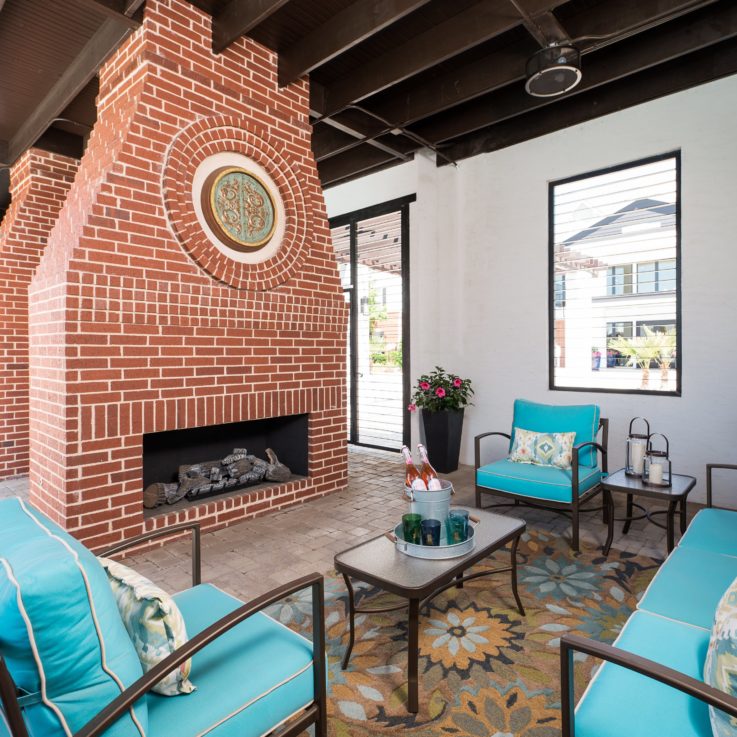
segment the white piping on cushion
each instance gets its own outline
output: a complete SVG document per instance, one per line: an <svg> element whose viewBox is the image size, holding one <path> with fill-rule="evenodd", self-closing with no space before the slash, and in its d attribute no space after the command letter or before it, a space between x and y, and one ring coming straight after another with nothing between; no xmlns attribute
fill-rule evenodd
<svg viewBox="0 0 737 737"><path fill-rule="evenodd" d="M292 680L293 680L308 670L313 664L312 660L309 663L299 670L252 699L207 728L198 734L197 737L203 737L230 719L247 709L256 702L260 700ZM273 726L269 732L275 728Z"/></svg>
<svg viewBox="0 0 737 737"><path fill-rule="evenodd" d="M0 708L0 717L2 718L2 722L3 722L7 729L8 734L12 734L10 730L10 726L6 718L4 711Z"/></svg>
<svg viewBox="0 0 737 737"><path fill-rule="evenodd" d="M698 511L689 524L686 531L678 542L676 547L680 548L682 543L687 537L689 532L692 528L693 524L701 513L709 511L710 509L706 508ZM687 545L683 549L694 549L713 554L731 558L737 557L737 555L706 549L708 548L691 547ZM737 510L725 510L714 509L713 511L733 512L737 514Z"/></svg>
<svg viewBox="0 0 737 737"><path fill-rule="evenodd" d="M291 633L304 640L312 646L313 642L303 635L295 631L264 612L256 612L253 614L262 614L273 622L285 628ZM208 583L207 585L219 591L230 598L243 604L240 600L230 594L214 584Z"/></svg>
<svg viewBox="0 0 737 737"><path fill-rule="evenodd" d="M645 610L641 610L637 609L636 612L642 612L645 616L655 617L681 625L690 627L703 632L708 632L709 630L699 626L673 619ZM603 669L609 663L605 660L598 669L584 691L575 708L574 713L577 712L579 707L583 702L589 691ZM612 644L615 647L629 625L635 612L627 619L619 634Z"/></svg>
<svg viewBox="0 0 737 737"><path fill-rule="evenodd" d="M39 673L40 683L40 692L43 703L55 713L66 735L71 737L72 733L63 714L57 706L48 698L46 690L46 678L43 666L37 647L31 622L24 605L20 589L20 585L16 578L8 561L3 557L0 562L3 566L10 581L16 590L16 600L19 611L24 621L33 656Z"/></svg>
<svg viewBox="0 0 737 737"><path fill-rule="evenodd" d="M92 597L90 584L86 572L80 562L78 553L63 539L49 530L28 510L23 501L19 499L20 506L29 518L43 531L50 537L63 545L72 555L76 565L79 570L83 580L93 622L98 639L101 656L101 667L114 681L122 694L125 688L119 677L109 667L106 662L105 647ZM145 732L136 715L132 705L129 710L132 719L141 736L146 737Z"/></svg>

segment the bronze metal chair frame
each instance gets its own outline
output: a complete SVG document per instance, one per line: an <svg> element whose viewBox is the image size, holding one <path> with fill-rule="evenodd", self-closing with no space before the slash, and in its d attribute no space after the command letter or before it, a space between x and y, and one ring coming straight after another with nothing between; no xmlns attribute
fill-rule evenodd
<svg viewBox="0 0 737 737"><path fill-rule="evenodd" d="M314 703L307 708L279 733L279 737L295 737L315 723L316 737L326 737L327 733L324 608L324 580L322 574L312 573L268 592L243 605L217 621L195 636L128 687L72 737L97 737L107 729L162 678L213 641L246 619L287 596L309 587L312 591ZM201 581L200 531L198 523L184 523L141 535L107 549L100 554L111 555L155 539L181 533L188 530L192 530L192 573L193 587ZM22 717L17 690L3 659L0 655L0 696L12 737L28 737L28 731Z"/></svg>
<svg viewBox="0 0 737 737"><path fill-rule="evenodd" d="M562 737L575 737L575 720L574 671L573 658L574 652L581 652L631 670L677 689L726 713L732 717L737 717L737 698L687 675L651 660L613 646L576 635L563 635L560 642L561 692Z"/></svg>
<svg viewBox="0 0 737 737"><path fill-rule="evenodd" d="M722 469L737 470L737 464L729 464L713 463L706 465L706 504L707 508L713 508L712 485L712 473L714 469Z"/></svg>
<svg viewBox="0 0 737 737"><path fill-rule="evenodd" d="M481 465L481 439L491 436L501 436L511 442L511 435L503 432L489 432L478 435L474 438L475 456L475 498L477 507L487 509L522 505L544 509L569 516L572 524L572 533L571 546L574 551L579 551L579 513L602 511L603 520L608 526L607 538L602 548L603 554L607 556L613 539L614 525L614 503L610 492L599 484L579 494L579 453L589 447L595 448L601 455L601 470L605 476L608 472L608 419L601 417L598 430L602 435L602 443L592 441L581 443L573 448L572 472L572 502L540 501L531 501L527 496L476 484L476 474ZM514 499L511 503L492 504L487 507L482 507L482 493ZM602 492L603 504L599 507L582 509L582 507Z"/></svg>

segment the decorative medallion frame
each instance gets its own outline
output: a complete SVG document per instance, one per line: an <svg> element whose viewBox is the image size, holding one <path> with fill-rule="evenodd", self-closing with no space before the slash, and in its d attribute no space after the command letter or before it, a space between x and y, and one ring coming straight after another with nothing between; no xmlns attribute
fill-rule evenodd
<svg viewBox="0 0 737 737"><path fill-rule="evenodd" d="M299 177L301 166L279 141L273 141L265 130L249 121L236 116L223 115L200 119L180 132L173 141L166 158L162 176L163 197L172 229L183 248L198 265L213 277L236 288L263 291L272 289L296 275L304 264L308 247L308 234L312 232L314 220L311 199L303 190ZM249 247L239 251L215 238L193 196L196 176L202 176L203 163L217 155L235 157L252 165L242 165L247 172L274 186L280 203L275 210L275 220L280 217L270 241L261 245L263 251Z"/></svg>

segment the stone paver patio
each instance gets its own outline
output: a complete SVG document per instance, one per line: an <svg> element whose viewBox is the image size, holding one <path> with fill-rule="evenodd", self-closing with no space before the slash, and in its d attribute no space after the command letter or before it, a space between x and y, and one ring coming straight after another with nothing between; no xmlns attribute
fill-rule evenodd
<svg viewBox="0 0 737 737"><path fill-rule="evenodd" d="M393 527L408 507L402 495L403 483L403 466L397 453L352 447L349 452L349 483L345 490L307 503L203 535L202 542L203 581L210 582L239 597L247 599L312 571L326 573L332 570L335 553L379 534ZM171 592L190 586L190 549L188 540L180 540L129 558L127 563ZM614 548L661 559L665 556L665 532L643 521L635 522L626 537L621 536L621 522L615 526ZM550 512L519 507L519 511L510 507L507 513L523 517L530 524L557 534L569 536L569 524L566 518ZM447 475L453 482L457 493L453 503L473 506L473 468L463 465L457 472ZM582 546L601 545L607 533L599 512L582 516ZM0 483L0 496L27 495L27 478L19 478ZM624 498L615 494L618 517L624 513ZM696 510L689 505L689 519Z"/></svg>

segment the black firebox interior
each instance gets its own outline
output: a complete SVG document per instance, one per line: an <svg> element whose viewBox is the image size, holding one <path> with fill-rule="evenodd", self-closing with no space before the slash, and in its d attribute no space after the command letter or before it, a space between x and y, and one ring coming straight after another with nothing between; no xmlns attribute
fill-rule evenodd
<svg viewBox="0 0 737 737"><path fill-rule="evenodd" d="M308 476L308 414L302 414L179 430L143 434L143 489L155 482L176 482L179 466L221 459L232 453L234 448L245 448L248 452L266 460L265 448L272 448L281 462L289 467L293 475Z"/></svg>

